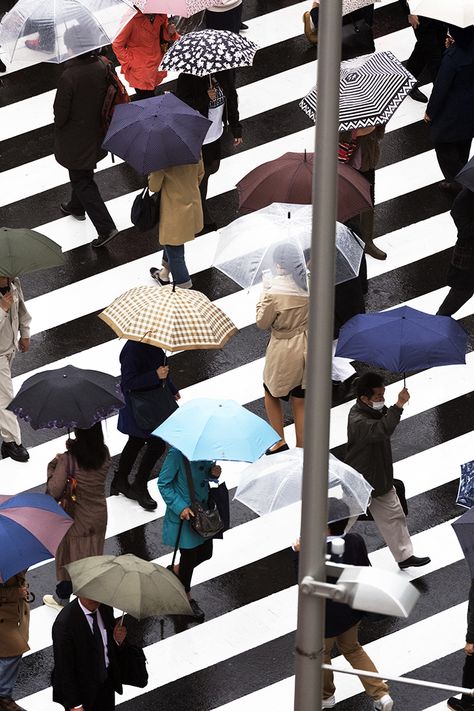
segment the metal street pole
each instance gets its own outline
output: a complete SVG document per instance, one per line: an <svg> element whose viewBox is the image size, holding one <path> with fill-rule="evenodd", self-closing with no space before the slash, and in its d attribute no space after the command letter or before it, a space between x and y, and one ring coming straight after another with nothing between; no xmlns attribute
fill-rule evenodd
<svg viewBox="0 0 474 711"><path fill-rule="evenodd" d="M337 199L337 151L338 143L342 0L321 0L318 33L318 98L313 186L313 215L311 261L310 316L307 365L308 383L305 405L305 425L300 564L300 581L308 575L320 581L325 581L325 562L327 518L328 464L331 398L331 374L333 323L335 258L335 230ZM295 711L314 711L321 707L324 624L325 603L323 598L303 593L300 588L298 600L298 622L296 641Z"/></svg>

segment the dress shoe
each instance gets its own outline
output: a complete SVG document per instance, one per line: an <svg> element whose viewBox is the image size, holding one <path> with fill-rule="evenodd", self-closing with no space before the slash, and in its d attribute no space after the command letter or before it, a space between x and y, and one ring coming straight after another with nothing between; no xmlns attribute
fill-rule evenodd
<svg viewBox="0 0 474 711"><path fill-rule="evenodd" d="M411 90L409 93L410 98L411 98L416 101L422 103L428 103L428 97L420 91L420 90L416 84Z"/></svg>
<svg viewBox="0 0 474 711"><path fill-rule="evenodd" d="M240 28L238 29L242 30L246 30L248 29L248 25L242 22L241 21Z"/></svg>
<svg viewBox="0 0 474 711"><path fill-rule="evenodd" d="M310 12L306 11L303 15L304 31L305 36L312 45L317 45L318 41L318 35L313 26L311 19Z"/></svg>
<svg viewBox="0 0 474 711"><path fill-rule="evenodd" d="M69 599L58 598L55 593L51 595L48 594L43 596L43 604L55 610L60 611L69 603Z"/></svg>
<svg viewBox="0 0 474 711"><path fill-rule="evenodd" d="M162 286L168 285L171 283L169 279L165 278L163 278L163 274L164 270L153 267L151 267L149 271L152 278L158 283Z"/></svg>
<svg viewBox="0 0 474 711"><path fill-rule="evenodd" d="M264 453L268 456L281 452L289 450L289 447L287 443L283 443L283 444L276 448L277 449L268 448Z"/></svg>
<svg viewBox="0 0 474 711"><path fill-rule="evenodd" d="M26 711L23 707L19 706L11 697L0 697L0 711Z"/></svg>
<svg viewBox="0 0 474 711"><path fill-rule="evenodd" d="M190 599L189 602L193 612L193 616L196 620L201 621L203 621L205 617L205 613L204 612L200 607L198 603L194 599Z"/></svg>
<svg viewBox="0 0 474 711"><path fill-rule="evenodd" d="M472 703L468 701L464 701L462 697L460 699L454 696L447 699L447 708L453 711L474 711L474 699Z"/></svg>
<svg viewBox="0 0 474 711"><path fill-rule="evenodd" d="M97 238L92 241L91 244L92 247L97 248L104 246L109 242L115 237L119 234L118 229L112 229L109 233L105 234L98 234Z"/></svg>
<svg viewBox="0 0 474 711"><path fill-rule="evenodd" d="M372 240L367 240L365 243L365 253L374 258L380 260L384 260L387 258L387 254L376 246Z"/></svg>
<svg viewBox="0 0 474 711"><path fill-rule="evenodd" d="M418 557L413 555L401 562L397 564L402 571L410 567L422 567L429 564L432 560L428 557Z"/></svg>
<svg viewBox="0 0 474 711"><path fill-rule="evenodd" d="M11 442L3 442L1 448L1 452L2 458L7 458L9 457L16 461L21 462L26 462L29 460L30 456L27 450L22 444L18 445L13 441Z"/></svg>
<svg viewBox="0 0 474 711"><path fill-rule="evenodd" d="M66 215L71 216L80 221L85 221L86 217L85 213L80 213L74 212L70 209L68 204L64 203L60 203L60 209L62 213Z"/></svg>
<svg viewBox="0 0 474 711"><path fill-rule="evenodd" d="M322 709L334 708L336 704L335 694L331 696L326 699L323 699L322 704Z"/></svg>

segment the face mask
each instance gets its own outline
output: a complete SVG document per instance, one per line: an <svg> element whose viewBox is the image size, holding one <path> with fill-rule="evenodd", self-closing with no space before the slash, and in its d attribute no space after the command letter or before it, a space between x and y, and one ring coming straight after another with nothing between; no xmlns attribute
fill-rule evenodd
<svg viewBox="0 0 474 711"><path fill-rule="evenodd" d="M385 405L385 402L383 401L379 401L381 402L372 402L372 407L373 409L378 411L383 409Z"/></svg>

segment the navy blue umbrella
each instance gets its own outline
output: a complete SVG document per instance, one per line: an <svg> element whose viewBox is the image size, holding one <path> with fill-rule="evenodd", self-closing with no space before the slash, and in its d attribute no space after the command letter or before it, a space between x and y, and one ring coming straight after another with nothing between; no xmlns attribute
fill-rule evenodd
<svg viewBox="0 0 474 711"><path fill-rule="evenodd" d="M197 111L191 108L170 92L163 95L143 100L117 105L114 111L113 117L103 143L103 148L120 157L132 166L139 174L146 175L153 171L176 165L192 164L198 162L203 141L211 122Z"/></svg>
<svg viewBox="0 0 474 711"><path fill-rule="evenodd" d="M395 309L379 313L359 314L349 320L340 331L336 355L372 364L394 372L403 373L439 366L465 363L468 334L452 317L430 315L407 306L403 306Z"/></svg>
<svg viewBox="0 0 474 711"><path fill-rule="evenodd" d="M460 183L465 187L474 192L474 156L466 164L456 176L455 180Z"/></svg>

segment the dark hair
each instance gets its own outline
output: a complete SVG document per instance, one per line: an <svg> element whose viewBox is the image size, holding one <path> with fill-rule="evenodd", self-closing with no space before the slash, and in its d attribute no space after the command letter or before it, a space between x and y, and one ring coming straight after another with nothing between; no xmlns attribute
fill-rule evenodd
<svg viewBox="0 0 474 711"><path fill-rule="evenodd" d="M290 274L297 285L303 290L307 291L307 280L305 260L302 250L298 250L297 246L289 242L276 244L273 253L273 259L274 263L279 265L283 270Z"/></svg>
<svg viewBox="0 0 474 711"><path fill-rule="evenodd" d="M328 521L329 519L328 528L331 535L343 535L344 532L349 519L350 512L349 508L345 502L335 497L329 497L328 502Z"/></svg>
<svg viewBox="0 0 474 711"><path fill-rule="evenodd" d="M344 533L349 520L350 519L347 518L334 521L328 523L328 527L330 535L337 536L342 536Z"/></svg>
<svg viewBox="0 0 474 711"><path fill-rule="evenodd" d="M461 48L467 48L473 43L474 39L474 27L473 25L463 28L456 26L449 26L449 32L455 42L455 45Z"/></svg>
<svg viewBox="0 0 474 711"><path fill-rule="evenodd" d="M384 387L384 381L383 377L379 374L374 372L367 372L360 377L357 383L356 388L356 394L357 398L361 398L363 396L370 398L373 394L373 390L377 388Z"/></svg>
<svg viewBox="0 0 474 711"><path fill-rule="evenodd" d="M109 455L109 451L104 442L102 426L100 421L87 429L74 428L75 439L69 440L68 449L71 454L75 457L80 468L86 470L90 470L99 469L105 462Z"/></svg>

